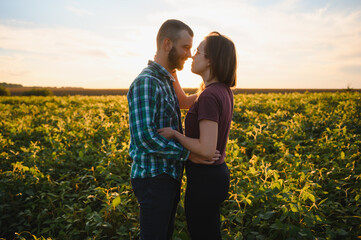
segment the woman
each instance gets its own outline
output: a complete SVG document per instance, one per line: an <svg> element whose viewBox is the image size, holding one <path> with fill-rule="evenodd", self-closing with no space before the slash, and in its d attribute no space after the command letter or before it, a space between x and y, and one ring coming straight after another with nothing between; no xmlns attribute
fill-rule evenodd
<svg viewBox="0 0 361 240"><path fill-rule="evenodd" d="M235 47L232 41L226 37L216 32L212 32L201 42L192 58L192 72L202 77L204 86L198 97L191 96L187 97L176 79L174 85L181 108L190 108L185 119L185 136L175 130L168 128L158 129L159 134L168 139L173 138L180 142L183 146L192 152L186 164L187 184L185 200L185 208L188 230L193 240L214 239L221 239L220 226L220 205L226 199L229 188L229 171L224 161L226 148L233 112L233 95L230 87L234 87L236 83L236 70L237 64ZM220 152L221 157L216 161L207 161L203 159L212 159L216 150Z"/></svg>

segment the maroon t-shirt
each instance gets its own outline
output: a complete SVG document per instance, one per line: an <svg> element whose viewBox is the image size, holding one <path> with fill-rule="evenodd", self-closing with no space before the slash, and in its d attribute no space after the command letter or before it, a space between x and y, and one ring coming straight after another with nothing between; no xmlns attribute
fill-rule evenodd
<svg viewBox="0 0 361 240"><path fill-rule="evenodd" d="M222 164L226 155L225 152L232 118L233 108L233 96L232 92L229 87L222 83L213 83L208 85L204 91L203 91L190 108L186 116L185 121L185 136L193 138L200 138L199 121L202 120L207 120L214 121L218 123L218 129L217 150L219 150L222 156L219 160L214 163L216 165Z"/></svg>

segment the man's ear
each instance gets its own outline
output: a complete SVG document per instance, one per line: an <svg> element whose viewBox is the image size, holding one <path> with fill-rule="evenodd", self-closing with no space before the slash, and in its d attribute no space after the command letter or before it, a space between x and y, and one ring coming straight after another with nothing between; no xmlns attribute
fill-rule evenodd
<svg viewBox="0 0 361 240"><path fill-rule="evenodd" d="M165 51L168 52L172 49L173 45L173 43L169 38L165 38L163 41L163 46Z"/></svg>

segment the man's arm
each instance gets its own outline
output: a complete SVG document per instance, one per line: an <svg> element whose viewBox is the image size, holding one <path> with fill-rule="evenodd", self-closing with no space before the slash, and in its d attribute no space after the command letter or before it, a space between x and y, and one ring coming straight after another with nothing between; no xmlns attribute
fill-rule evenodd
<svg viewBox="0 0 361 240"><path fill-rule="evenodd" d="M154 154L161 158L172 160L176 160L185 161L189 155L189 151L174 140L168 140L157 133L157 127L154 121L160 121L156 117L158 111L157 106L158 101L163 97L160 93L156 85L156 81L148 77L144 77L133 84L128 93L129 115L130 131L132 139L139 150L146 154Z"/></svg>

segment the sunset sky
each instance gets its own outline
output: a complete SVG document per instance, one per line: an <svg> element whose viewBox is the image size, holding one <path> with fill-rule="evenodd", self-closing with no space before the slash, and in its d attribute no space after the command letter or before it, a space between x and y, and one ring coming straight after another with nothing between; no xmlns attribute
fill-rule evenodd
<svg viewBox="0 0 361 240"><path fill-rule="evenodd" d="M132 81L153 57L156 50L155 38L160 25L167 19L174 18L182 20L192 28L195 34L193 49L197 46L205 35L212 31L217 31L230 37L236 45L238 56L238 88L361 88L361 0L248 0L202 0L198 1L162 0L149 1L143 0L76 0L0 0L0 82L19 84L26 86L103 88L128 88ZM177 74L183 87L198 87L202 79L190 72L191 58L186 63L184 70Z"/></svg>

